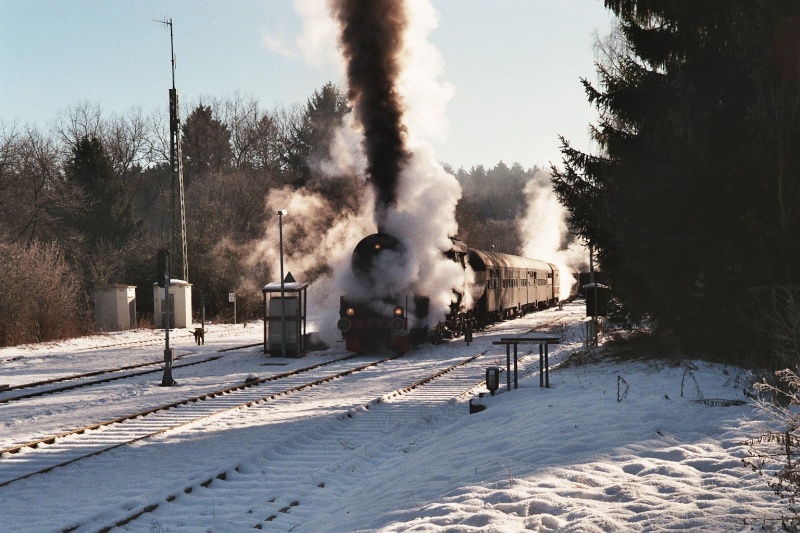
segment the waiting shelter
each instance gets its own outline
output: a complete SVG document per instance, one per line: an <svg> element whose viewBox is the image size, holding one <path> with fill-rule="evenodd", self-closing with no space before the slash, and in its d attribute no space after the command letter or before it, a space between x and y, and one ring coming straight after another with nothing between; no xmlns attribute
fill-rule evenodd
<svg viewBox="0 0 800 533"><path fill-rule="evenodd" d="M282 283L270 283L263 287L265 317L264 318L264 353L273 356L281 356L283 352L284 340L285 335L286 357L300 357L305 354L307 334L306 310L307 306L307 293L308 283L297 282L289 271L285 277Z"/></svg>

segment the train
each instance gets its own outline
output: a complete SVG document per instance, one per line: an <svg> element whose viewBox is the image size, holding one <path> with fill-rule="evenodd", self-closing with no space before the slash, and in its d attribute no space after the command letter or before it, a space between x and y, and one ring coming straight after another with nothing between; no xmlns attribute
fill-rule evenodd
<svg viewBox="0 0 800 533"><path fill-rule="evenodd" d="M445 252L445 256L471 275L464 276L464 287L454 292L449 312L444 319L432 326L427 323L430 301L425 297L414 295L395 295L363 300L353 295L341 295L338 326L347 350L359 354L369 350L390 350L397 353L405 353L413 347L426 341L439 342L482 329L494 322L558 305L560 301L573 298L577 293L578 273L575 269L540 260L472 248L457 238L451 237L451 248ZM380 271L396 261L394 254L402 254L404 249L400 240L390 234L379 232L364 237L355 247L350 261L354 277L368 279L375 283L390 275ZM566 294L562 294L561 276L570 276L572 280Z"/></svg>

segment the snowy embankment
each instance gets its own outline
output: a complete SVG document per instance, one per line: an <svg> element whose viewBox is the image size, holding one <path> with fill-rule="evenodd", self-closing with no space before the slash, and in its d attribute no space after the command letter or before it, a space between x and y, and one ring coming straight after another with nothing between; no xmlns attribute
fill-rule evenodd
<svg viewBox="0 0 800 533"><path fill-rule="evenodd" d="M657 361L602 362L579 366L553 366L549 389L539 388L537 358L530 359L521 375L520 389L485 398L486 411L469 415L466 396L438 402L425 399L426 388L366 406L356 393L315 413L309 405L298 404L296 417L278 423L249 414L208 423L192 434L169 436L99 456L90 465L74 465L0 488L0 531L60 531L77 524L75 531L96 531L139 508L151 510L116 530L178 532L247 530L325 532L374 531L655 531L747 531L782 512L763 479L741 465L747 449L743 441L762 432L764 423L751 405L698 400L741 400L750 375L735 368L694 361L675 366ZM462 341L422 349L446 358L488 350L477 364L481 367L506 363L503 350L490 344L499 337L523 333L559 316L576 324L566 330L566 342L550 351L555 365L582 348L580 318L583 308L577 304L502 324L478 336L469 348ZM76 367L81 358L63 345L49 347L52 357L32 348L42 366ZM158 469L170 456L195 455L188 463L202 466L183 473ZM249 363L262 375L268 369L256 356L240 359L235 370L243 375ZM72 487L69 495L59 496L57 487ZM4 432L12 431L14 421L4 420ZM142 398L142 390L127 384L134 394ZM341 353L332 347L323 357Z"/></svg>

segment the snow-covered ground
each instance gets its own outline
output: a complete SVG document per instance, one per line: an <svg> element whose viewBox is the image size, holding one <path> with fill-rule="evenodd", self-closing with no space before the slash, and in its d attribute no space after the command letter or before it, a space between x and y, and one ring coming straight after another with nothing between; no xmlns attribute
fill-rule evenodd
<svg viewBox="0 0 800 533"><path fill-rule="evenodd" d="M485 351L471 367L477 376L489 365L505 366L505 351L491 343L500 337L521 334L558 319L563 324L564 343L551 349L550 389L539 388L538 356L523 362L519 389L484 398L485 411L469 415L469 395L437 398L437 382L376 402L382 378L387 394L399 387L376 370L370 377L341 380L336 397L303 396L279 410L268 407L241 410L0 487L0 532L97 531L142 513L111 531L219 532L252 530L310 532L389 531L746 531L762 529L762 519L779 517L782 510L764 480L741 464L748 451L744 441L763 432L767 421L750 404L734 405L706 400L747 400L743 393L752 376L736 368L689 360L677 365L651 360L559 365L583 347L582 305L573 304L495 326L468 346L462 341L422 348L402 367L411 382L416 360L421 378L433 358L450 361ZM171 337L180 363L226 354L212 363L174 369L177 387L159 387L161 373L0 405L0 447L5 447L205 391L343 356L341 344L301 359L264 358L258 347L222 353L220 349L257 343L262 339L261 324L248 327L210 325L204 347L180 330ZM143 330L49 344L0 350L0 384L15 384L160 359L163 348L159 331ZM112 346L137 340L156 342ZM455 371L441 380L457 380Z"/></svg>

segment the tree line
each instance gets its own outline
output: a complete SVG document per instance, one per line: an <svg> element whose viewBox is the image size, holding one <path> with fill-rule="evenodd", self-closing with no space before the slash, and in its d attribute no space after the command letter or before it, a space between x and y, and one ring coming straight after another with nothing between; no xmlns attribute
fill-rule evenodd
<svg viewBox="0 0 800 533"><path fill-rule="evenodd" d="M136 285L138 319L143 326L152 321L156 250L169 247L171 227L171 172L169 164L168 114L161 111L146 115L135 109L123 116L105 116L98 106L83 102L59 114L48 131L0 123L0 269L5 283L0 293L0 346L79 335L92 331L92 288L113 283ZM267 224L274 224L274 213L265 211L265 199L272 189L302 189L322 194L336 211L357 213L364 184L354 175L331 181L323 178L321 164L327 159L335 130L349 109L342 90L330 83L315 91L305 103L264 111L256 100L238 95L194 104L183 122L181 129L190 281L193 285L193 307L197 315L204 300L207 317L232 320L228 292L237 290L244 268L247 245L262 237ZM501 251L516 253L520 243L512 219L525 208L519 202L522 189L534 172L501 163L492 169L451 170L462 182L465 193L457 214L463 235L486 247L496 243ZM260 316L261 295L251 290L238 293L237 309L240 319ZM267 269L252 275L265 282L278 276Z"/></svg>
<svg viewBox="0 0 800 533"><path fill-rule="evenodd" d="M146 115L135 109L123 116L104 116L99 106L83 102L59 114L48 131L0 122L0 265L5 287L0 292L0 346L85 333L91 322L93 287L114 283L137 285L137 307L144 318L152 308L156 249L168 247L171 228L171 173L169 163L168 115L162 111ZM195 285L196 310L204 294L210 317L229 313L226 294L237 287L238 257L215 257L214 244L223 240L238 243L259 237L265 224L264 199L268 189L279 187L315 187L313 161L326 149L332 130L346 111L346 102L339 88L328 83L302 104L265 112L256 101L237 94L229 98L202 102L191 109L182 126L183 163L186 195L188 245L190 250L189 277ZM35 320L36 310L57 305L64 307L56 325L44 326L45 319ZM258 295L251 295L238 303L245 316L258 306Z"/></svg>
<svg viewBox="0 0 800 533"><path fill-rule="evenodd" d="M800 277L800 4L794 0L657 1L647 0L605 0L605 5L619 17L616 29L598 44L598 84L582 80L589 101L602 115L590 131L601 151L594 154L580 151L562 138L563 168L553 168L554 189L569 212L573 231L593 246L602 268L610 273L619 316L630 320L653 319L660 339L687 350L700 350L730 360L785 366L787 359L796 364L800 356L795 287Z"/></svg>

